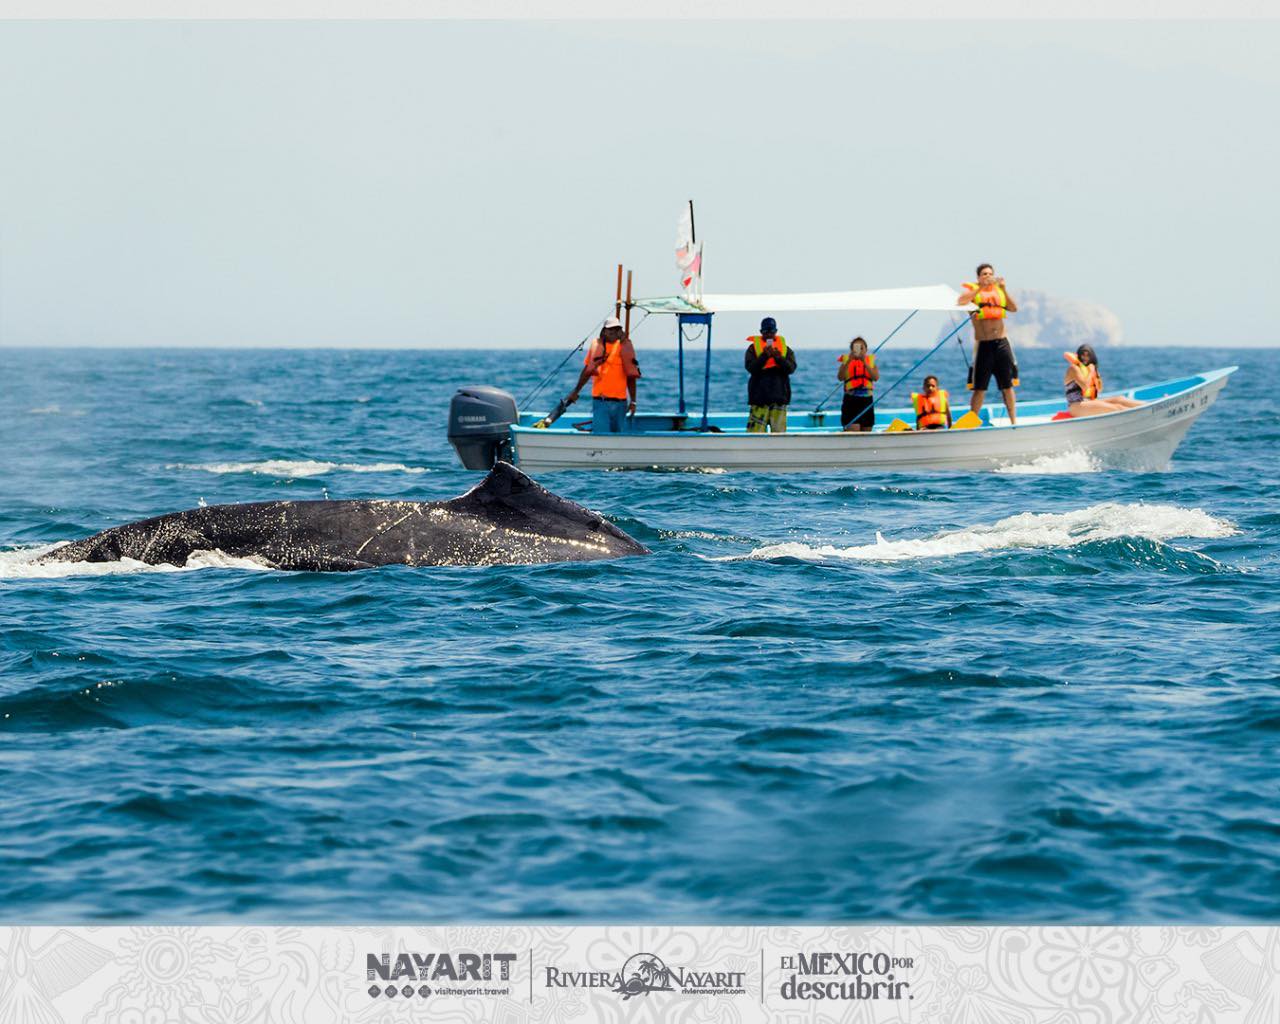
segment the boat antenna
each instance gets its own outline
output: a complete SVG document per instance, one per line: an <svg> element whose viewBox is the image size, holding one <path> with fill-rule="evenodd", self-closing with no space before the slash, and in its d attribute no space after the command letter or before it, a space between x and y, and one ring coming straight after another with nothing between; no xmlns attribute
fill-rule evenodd
<svg viewBox="0 0 1280 1024"><path fill-rule="evenodd" d="M889 340L917 314L920 310L914 310L893 329L876 347L871 354L877 354ZM837 381L836 385L813 410L813 414L820 413L825 405L843 385L844 381Z"/></svg>
<svg viewBox="0 0 1280 1024"><path fill-rule="evenodd" d="M693 202L690 198L688 202L690 215L690 228L691 242L696 244L696 228L694 218L694 211Z"/></svg>

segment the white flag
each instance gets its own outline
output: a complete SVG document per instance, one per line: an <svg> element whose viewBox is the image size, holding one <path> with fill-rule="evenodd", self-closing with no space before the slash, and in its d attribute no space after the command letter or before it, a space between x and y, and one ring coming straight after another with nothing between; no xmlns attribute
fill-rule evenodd
<svg viewBox="0 0 1280 1024"><path fill-rule="evenodd" d="M681 287L685 298L692 302L698 302L701 296L702 245L694 240L691 202L685 208L678 225L676 247L676 264L680 274Z"/></svg>

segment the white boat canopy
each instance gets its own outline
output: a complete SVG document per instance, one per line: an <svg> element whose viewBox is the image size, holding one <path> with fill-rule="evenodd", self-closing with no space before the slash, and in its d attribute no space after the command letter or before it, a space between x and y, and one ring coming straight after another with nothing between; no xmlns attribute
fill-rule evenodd
<svg viewBox="0 0 1280 1024"><path fill-rule="evenodd" d="M649 313L686 314L726 312L872 311L938 311L957 312L966 308L958 306L960 292L944 283L917 287L831 292L733 295L721 294L704 294L700 305L695 305L679 296L636 300L634 306Z"/></svg>

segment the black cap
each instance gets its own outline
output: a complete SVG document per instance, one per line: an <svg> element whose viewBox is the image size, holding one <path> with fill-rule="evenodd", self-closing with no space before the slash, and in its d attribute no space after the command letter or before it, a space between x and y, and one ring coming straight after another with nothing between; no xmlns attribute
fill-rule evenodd
<svg viewBox="0 0 1280 1024"><path fill-rule="evenodd" d="M775 319L771 317L766 317L761 322L760 329L762 333L776 333L777 327Z"/></svg>

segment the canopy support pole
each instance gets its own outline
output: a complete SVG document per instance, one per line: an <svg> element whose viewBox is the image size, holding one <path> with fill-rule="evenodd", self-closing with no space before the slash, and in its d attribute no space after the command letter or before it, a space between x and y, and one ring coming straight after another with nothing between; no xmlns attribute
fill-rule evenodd
<svg viewBox="0 0 1280 1024"><path fill-rule="evenodd" d="M711 342L711 316L706 317L706 342L704 376L704 391L701 430L706 431L708 427L709 391L709 385L711 370L711 357L712 353Z"/></svg>
<svg viewBox="0 0 1280 1024"><path fill-rule="evenodd" d="M706 354L704 370L704 387L702 416L700 429L704 431L708 429L709 395L709 388L711 368L711 333L712 313L681 313L677 315L679 338L678 352L680 387L680 412L682 416L686 414L684 392L683 367L683 351L684 329L686 324L703 325L706 329Z"/></svg>
<svg viewBox="0 0 1280 1024"><path fill-rule="evenodd" d="M684 385L684 362L683 355L684 327L683 320L678 318L677 330L678 334L678 388L679 392L678 415L683 418L687 415Z"/></svg>

